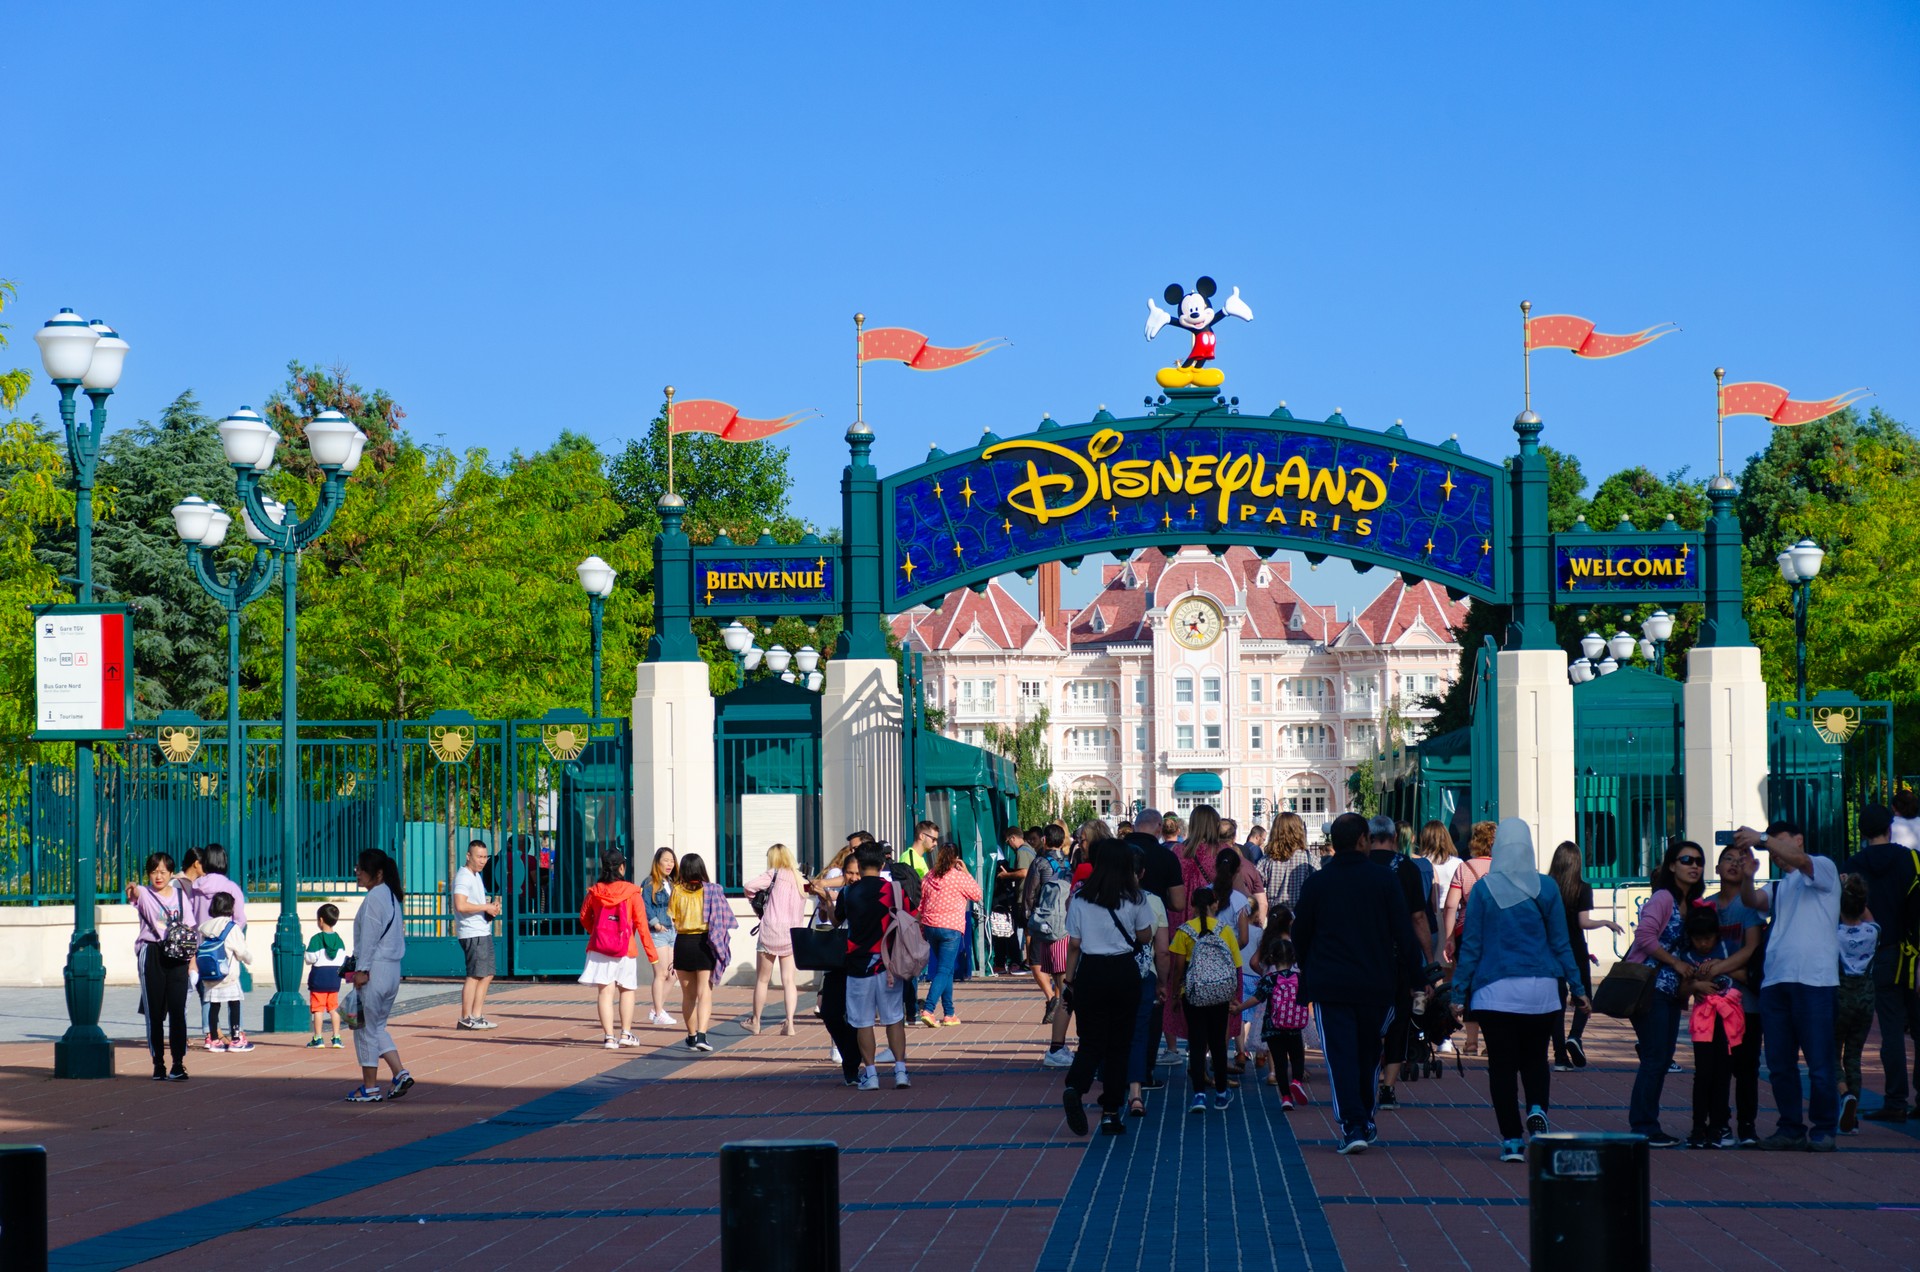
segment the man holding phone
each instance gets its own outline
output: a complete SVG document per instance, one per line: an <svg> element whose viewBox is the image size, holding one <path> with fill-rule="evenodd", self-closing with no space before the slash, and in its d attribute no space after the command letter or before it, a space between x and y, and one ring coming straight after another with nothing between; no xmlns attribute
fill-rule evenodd
<svg viewBox="0 0 1920 1272"><path fill-rule="evenodd" d="M1772 822L1764 835L1744 826L1733 834L1733 846L1744 849L1765 848L1781 873L1778 879L1757 889L1750 874L1744 881L1741 900L1745 905L1773 916L1760 992L1764 1047L1779 1116L1778 1130L1758 1145L1764 1150L1830 1152L1837 1148L1838 1097L1835 1023L1839 980L1839 871L1833 860L1807 852L1803 828L1785 820ZM1799 1058L1806 1055L1809 1084L1807 1111L1811 1126L1803 1122Z"/></svg>

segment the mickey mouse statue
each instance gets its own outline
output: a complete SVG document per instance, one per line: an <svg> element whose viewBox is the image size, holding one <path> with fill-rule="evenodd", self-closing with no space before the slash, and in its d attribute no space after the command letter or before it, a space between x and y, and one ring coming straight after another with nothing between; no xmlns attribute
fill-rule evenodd
<svg viewBox="0 0 1920 1272"><path fill-rule="evenodd" d="M1216 357L1217 338L1212 330L1224 317L1232 316L1248 322L1253 319L1253 312L1240 297L1239 289L1235 287L1220 309L1211 308L1211 302L1217 291L1217 285L1211 277L1201 276L1192 292L1184 292L1180 284L1169 284L1164 293L1165 302L1176 307L1177 314L1169 314L1149 299L1149 313L1146 325L1146 338L1151 342L1170 322L1193 334L1192 348L1187 358L1175 367L1161 369L1155 377L1164 389L1190 386L1215 387L1224 382L1224 371L1206 365Z"/></svg>

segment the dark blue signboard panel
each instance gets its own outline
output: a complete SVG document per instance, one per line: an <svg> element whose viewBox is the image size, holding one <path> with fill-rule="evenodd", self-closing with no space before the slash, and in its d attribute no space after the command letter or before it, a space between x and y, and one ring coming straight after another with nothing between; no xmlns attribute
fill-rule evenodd
<svg viewBox="0 0 1920 1272"><path fill-rule="evenodd" d="M740 546L695 548L693 558L694 613L739 616L823 616L837 611L840 605L838 586L839 546L815 544L783 547Z"/></svg>
<svg viewBox="0 0 1920 1272"><path fill-rule="evenodd" d="M892 613L996 573L1066 556L1150 546L1246 544L1339 555L1416 574L1482 599L1504 600L1508 583L1505 470L1467 458L1456 451L1331 423L1247 416L1211 407L1194 414L1178 405L1164 414L1051 429L934 460L885 481L882 507L889 529L887 607Z"/></svg>
<svg viewBox="0 0 1920 1272"><path fill-rule="evenodd" d="M1594 533L1576 531L1553 536L1554 599L1557 604L1618 600L1632 602L1686 602L1704 600L1702 535L1690 532Z"/></svg>

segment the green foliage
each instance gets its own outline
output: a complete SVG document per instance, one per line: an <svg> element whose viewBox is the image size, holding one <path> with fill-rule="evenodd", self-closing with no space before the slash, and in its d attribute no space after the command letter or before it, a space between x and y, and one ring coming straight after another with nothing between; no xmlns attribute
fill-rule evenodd
<svg viewBox="0 0 1920 1272"><path fill-rule="evenodd" d="M383 470L395 460L403 433L400 422L406 414L384 390L367 391L350 381L348 370L343 364L324 369L310 368L296 360L288 363L288 383L270 397L261 414L283 439L278 453L280 467L298 478L317 482L322 473L310 458L305 441L306 426L324 410L338 410L369 436L358 471Z"/></svg>
<svg viewBox="0 0 1920 1272"><path fill-rule="evenodd" d="M307 718L417 718L438 709L464 709L480 716L532 716L556 705L588 705L591 618L574 567L595 552L617 569L620 581L605 606L605 711L623 715L633 693L634 667L651 626L651 547L635 532L612 538L623 518L595 449L572 439L536 455L514 455L497 468L478 449L462 455L401 440L384 471L360 470L328 535L328 555L302 559L299 596L300 710ZM280 624L264 622L250 653L264 684L277 680ZM289 494L303 510L313 506L319 483L288 478ZM253 713L277 713L277 689L248 703Z"/></svg>
<svg viewBox="0 0 1920 1272"><path fill-rule="evenodd" d="M984 726L983 737L986 747L1013 761L1017 787L1017 820L1020 825L1029 826L1052 820L1058 805L1051 784L1053 769L1047 742L1047 730L1050 718L1048 710L1042 706L1031 719L1016 725L989 723Z"/></svg>
<svg viewBox="0 0 1920 1272"><path fill-rule="evenodd" d="M1085 795L1074 795L1056 800L1059 819L1067 826L1074 830L1089 822L1097 820L1099 816L1093 801Z"/></svg>
<svg viewBox="0 0 1920 1272"><path fill-rule="evenodd" d="M1776 555L1802 537L1812 537L1826 552L1820 573L1811 585L1808 624L1808 693L1833 688L1895 703L1897 761L1908 771L1920 760L1920 609L1912 601L1920 592L1920 441L1905 425L1875 408L1863 418L1850 408L1821 422L1772 430L1767 448L1750 459L1741 478L1740 512L1745 539L1744 578L1748 618L1772 699L1794 697L1794 625L1790 591L1778 572Z"/></svg>
<svg viewBox="0 0 1920 1272"><path fill-rule="evenodd" d="M29 607L72 600L72 593L60 582L56 570L39 559L35 551L35 534L73 521L73 504L64 457L51 437L24 420L12 419L0 424L0 613L6 620L0 622L0 760L32 755L34 748L24 740L34 724L33 629L25 614Z"/></svg>
<svg viewBox="0 0 1920 1272"><path fill-rule="evenodd" d="M22 398L31 382L31 373L22 367L0 372L0 409L12 410ZM0 311L4 311L15 295L15 283L0 278ZM0 323L0 348L6 348L10 342L5 332L11 329L11 324Z"/></svg>

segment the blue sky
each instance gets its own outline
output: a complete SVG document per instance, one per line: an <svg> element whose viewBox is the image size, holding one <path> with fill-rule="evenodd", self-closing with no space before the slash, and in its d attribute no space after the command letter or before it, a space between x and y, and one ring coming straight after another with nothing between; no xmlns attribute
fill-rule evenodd
<svg viewBox="0 0 1920 1272"><path fill-rule="evenodd" d="M812 407L826 418L793 432L797 511L831 525L853 396L851 314L955 344L1004 335L1014 346L947 373L869 367L867 408L883 472L977 438L1138 401L1178 342L1144 343L1145 300L1202 272L1241 289L1257 320L1223 328L1220 366L1245 402L1407 430L1490 457L1507 451L1519 396L1518 300L1625 332L1671 319L1685 330L1612 362L1537 357L1535 409L1596 478L1621 466L1712 468L1712 366L1814 398L1869 384L1880 406L1920 423L1920 7L1904 4L1106 5L639 5L27 6L10 15L0 81L10 180L0 203L0 274L19 283L15 348L61 304L111 320L134 345L116 417L150 416L184 388L218 414L268 395L290 358L339 363L397 396L417 437L505 452L575 428L614 448L652 415L663 384L769 416ZM1313 577L1308 594L1349 605L1377 587L1335 561ZM1765 424L1732 423L1730 455L1757 450Z"/></svg>

